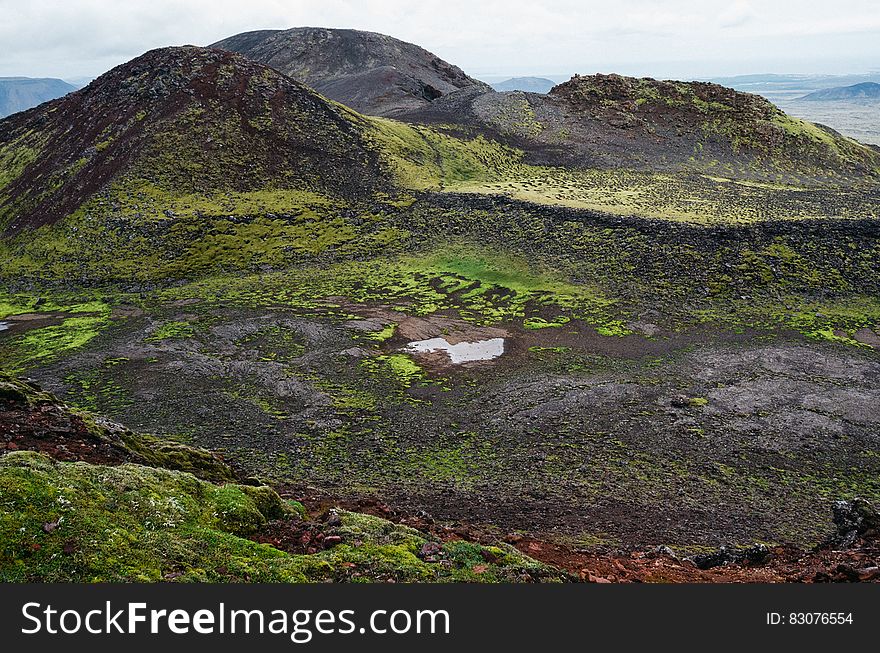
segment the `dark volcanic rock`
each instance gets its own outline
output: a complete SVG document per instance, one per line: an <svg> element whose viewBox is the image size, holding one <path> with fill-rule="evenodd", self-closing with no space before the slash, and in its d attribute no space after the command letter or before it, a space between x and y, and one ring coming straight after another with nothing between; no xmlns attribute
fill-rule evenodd
<svg viewBox="0 0 880 653"><path fill-rule="evenodd" d="M173 442L134 433L119 424L73 409L32 381L18 379L0 370L0 456L15 451L27 450L40 452L60 461L75 461L111 465L126 463L135 463L189 472L205 480L220 482L238 480L236 473L217 456L210 452ZM47 534L57 527L58 523L47 523L42 528Z"/></svg>
<svg viewBox="0 0 880 653"><path fill-rule="evenodd" d="M880 535L880 513L867 501L859 497L850 501L837 501L833 507L833 519L837 531L829 539L826 544L840 548L847 548L852 546L860 537Z"/></svg>
<svg viewBox="0 0 880 653"><path fill-rule="evenodd" d="M739 549L727 547L722 547L717 551L710 553L693 556L690 560L700 569L705 570L721 566L732 565L756 565L765 563L770 555L768 547L762 544L756 544L746 549Z"/></svg>
<svg viewBox="0 0 880 653"><path fill-rule="evenodd" d="M391 115L420 108L435 99L462 88L475 87L487 92L488 86L466 75L462 70L420 47L382 34L346 29L303 28L284 30L266 30L239 34L220 41L210 46L240 53L249 58L266 64L314 88L326 96L361 112L373 115Z"/></svg>
<svg viewBox="0 0 880 653"><path fill-rule="evenodd" d="M860 178L880 176L880 158L874 150L844 137L829 128L790 117L762 97L706 82L661 81L649 78L635 78L613 75L576 76L545 94L518 91L486 93L472 88L463 89L401 116L406 120L431 124L462 124L524 150L531 163L585 167L621 167L647 170L721 172L727 177L777 179L779 174L789 175L791 182L820 177L832 170L836 175Z"/></svg>

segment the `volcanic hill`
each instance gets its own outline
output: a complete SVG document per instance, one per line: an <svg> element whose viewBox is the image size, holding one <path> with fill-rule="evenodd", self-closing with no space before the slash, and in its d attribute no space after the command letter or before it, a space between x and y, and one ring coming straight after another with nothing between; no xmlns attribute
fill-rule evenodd
<svg viewBox="0 0 880 653"><path fill-rule="evenodd" d="M389 116L424 106L437 98L463 88L471 87L488 90L487 85L466 75L462 70L420 47L382 34L357 30L302 27L285 30L267 30L242 33L214 43L211 47L234 51L270 66L307 84L321 93L362 113Z"/></svg>
<svg viewBox="0 0 880 653"><path fill-rule="evenodd" d="M295 189L340 197L360 197L386 187L376 154L367 141L357 115L326 100L303 85L267 67L230 52L192 47L156 49L108 72L78 92L0 122L0 220L8 234L54 222L80 208L92 195L114 184L107 201L118 203L128 198L142 206L158 196Z"/></svg>
<svg viewBox="0 0 880 653"><path fill-rule="evenodd" d="M706 82L659 81L649 78L635 78L613 75L576 76L552 89L547 95L521 92L485 93L471 90L440 99L426 108L404 115L402 119L431 124L458 124L481 130L524 150L535 163L582 167L622 167L656 171L687 171L714 172L730 177L801 182L845 176L855 179L880 176L880 153L826 127L788 116L764 98Z"/></svg>

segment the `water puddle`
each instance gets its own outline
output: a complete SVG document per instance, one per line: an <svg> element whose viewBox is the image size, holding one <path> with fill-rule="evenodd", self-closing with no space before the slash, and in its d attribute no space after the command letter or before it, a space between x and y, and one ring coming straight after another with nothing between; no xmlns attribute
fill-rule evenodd
<svg viewBox="0 0 880 653"><path fill-rule="evenodd" d="M3 320L0 320L0 334L9 335L14 335L34 329L60 324L69 317L75 317L81 315L88 315L85 313L29 313L6 316Z"/></svg>
<svg viewBox="0 0 880 653"><path fill-rule="evenodd" d="M451 344L444 338L433 338L409 343L404 350L417 353L428 353L438 351L446 351L452 364L457 364L474 361L490 360L501 356L504 352L504 338L495 338L473 342L462 342L455 344Z"/></svg>

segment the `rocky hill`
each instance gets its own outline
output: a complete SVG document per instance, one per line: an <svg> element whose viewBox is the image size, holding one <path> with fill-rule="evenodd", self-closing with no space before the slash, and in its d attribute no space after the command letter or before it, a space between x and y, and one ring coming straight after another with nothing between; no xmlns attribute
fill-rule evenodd
<svg viewBox="0 0 880 653"><path fill-rule="evenodd" d="M0 118L22 111L62 96L75 90L75 87L59 79L48 78L0 77Z"/></svg>
<svg viewBox="0 0 880 653"><path fill-rule="evenodd" d="M795 182L842 176L855 178L876 177L880 168L879 153L830 129L788 116L764 98L706 82L676 82L611 75L578 76L553 88L548 95L518 92L485 93L469 89L441 99L426 108L406 115L404 119L429 123L466 125L489 133L524 150L536 163L585 167L623 167L657 171L714 171L724 176L755 179L784 179Z"/></svg>
<svg viewBox="0 0 880 653"><path fill-rule="evenodd" d="M190 47L154 50L106 73L85 88L53 102L0 121L0 221L9 233L52 223L74 212L101 191L106 209L130 203L142 208L163 196L297 189L335 197L362 197L386 186L376 155L357 116L329 102L305 86L265 66L229 52Z"/></svg>
<svg viewBox="0 0 880 653"><path fill-rule="evenodd" d="M348 29L332 29L303 27L286 30L265 30L239 34L215 43L211 47L234 51L254 60L268 65L310 86L326 96L365 114L389 116L424 106L437 98L462 88L473 87L488 91L488 86L466 75L462 70L420 47L382 34Z"/></svg>

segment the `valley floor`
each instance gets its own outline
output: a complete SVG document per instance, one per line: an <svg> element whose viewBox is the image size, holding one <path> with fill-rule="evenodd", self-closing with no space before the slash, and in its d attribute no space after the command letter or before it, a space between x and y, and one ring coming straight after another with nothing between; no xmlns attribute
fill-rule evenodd
<svg viewBox="0 0 880 653"><path fill-rule="evenodd" d="M649 309L630 317L596 291L521 267L496 253L454 249L375 268L376 263L348 265L349 287L340 268L291 271L250 277L224 277L148 293L106 295L63 306L54 299L16 308L11 296L0 348L5 367L31 376L75 406L97 411L140 431L217 451L246 473L279 484L314 488L343 502L375 497L404 514L426 513L439 522L462 522L503 535L517 533L579 548L669 546L683 554L752 543L812 545L829 532L831 501L858 496L879 501L880 335L871 317L852 319L853 304L831 305L830 318L851 321L837 328L784 322L773 327L711 321L682 324ZM411 343L435 338L453 343L503 339L503 353L495 359L454 364L444 351L418 353L407 349Z"/></svg>

